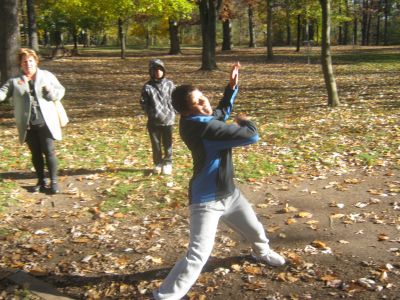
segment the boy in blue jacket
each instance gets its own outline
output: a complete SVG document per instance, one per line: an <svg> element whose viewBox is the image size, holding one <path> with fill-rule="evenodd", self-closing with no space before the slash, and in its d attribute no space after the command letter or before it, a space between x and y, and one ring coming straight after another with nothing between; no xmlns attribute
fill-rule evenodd
<svg viewBox="0 0 400 300"><path fill-rule="evenodd" d="M253 257L272 266L281 266L285 264L285 259L269 247L269 242L262 225L258 220L254 211L248 201L235 186L233 178L232 148L256 143L259 138L255 124L244 116L238 116L235 120L236 125L224 123L229 117L233 107L233 103L238 91L238 71L241 64L237 63L232 67L229 83L225 90L224 95L217 108L213 110L208 99L196 88L190 85L178 86L172 94L172 103L176 111L181 114L180 125L180 136L191 152L193 160L193 175L190 181L189 189L190 213L190 241L186 256L176 263L158 290L153 293L155 299L176 300L185 296L200 274L212 251L219 219L247 239L253 249Z"/></svg>

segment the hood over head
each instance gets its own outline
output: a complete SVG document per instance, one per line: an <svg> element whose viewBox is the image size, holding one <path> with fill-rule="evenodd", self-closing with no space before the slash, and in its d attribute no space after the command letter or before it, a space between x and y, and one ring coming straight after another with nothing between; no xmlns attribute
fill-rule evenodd
<svg viewBox="0 0 400 300"><path fill-rule="evenodd" d="M162 60L158 59L153 59L149 61L149 73L152 80L156 80L154 75L154 71L159 68L163 71L163 76L160 80L164 78L166 73L165 66Z"/></svg>

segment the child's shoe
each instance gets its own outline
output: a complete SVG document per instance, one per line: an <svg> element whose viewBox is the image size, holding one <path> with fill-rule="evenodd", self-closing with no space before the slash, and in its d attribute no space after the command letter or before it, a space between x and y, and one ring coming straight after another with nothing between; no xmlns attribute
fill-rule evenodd
<svg viewBox="0 0 400 300"><path fill-rule="evenodd" d="M162 170L163 167L162 164L157 164L153 169L153 173L158 174L160 174Z"/></svg>
<svg viewBox="0 0 400 300"><path fill-rule="evenodd" d="M268 253L262 256L260 256L253 252L251 254L254 259L260 262L263 262L276 267L281 266L285 264L285 259L281 255L274 251L270 249Z"/></svg>
<svg viewBox="0 0 400 300"><path fill-rule="evenodd" d="M165 175L171 175L172 173L172 164L170 163L166 163L168 164L164 164L162 168L162 173Z"/></svg>

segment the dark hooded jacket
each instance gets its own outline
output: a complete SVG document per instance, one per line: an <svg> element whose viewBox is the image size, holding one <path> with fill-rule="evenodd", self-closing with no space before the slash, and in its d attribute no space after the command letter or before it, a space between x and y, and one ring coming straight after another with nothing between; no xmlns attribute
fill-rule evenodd
<svg viewBox="0 0 400 300"><path fill-rule="evenodd" d="M223 97L218 106L213 112L213 116L199 115L182 116L180 120L180 136L191 152L193 160L193 176L190 181L189 192L190 204L195 204L218 200L228 197L233 194L235 188L234 179L234 171L232 159L232 148L252 144L258 141L259 138L257 129L255 124L248 120L241 121L239 126L235 124L228 124L224 122L230 117L233 107L235 98L238 92L238 87L233 90L227 86Z"/></svg>
<svg viewBox="0 0 400 300"><path fill-rule="evenodd" d="M165 78L166 70L163 62L159 59L150 60L149 66L150 80L143 86L140 103L148 118L150 124L162 126L169 126L174 124L175 118L175 111L172 105L171 97L172 91L176 88L173 82ZM163 77L160 79L156 79L154 75L157 68L161 68L163 71Z"/></svg>

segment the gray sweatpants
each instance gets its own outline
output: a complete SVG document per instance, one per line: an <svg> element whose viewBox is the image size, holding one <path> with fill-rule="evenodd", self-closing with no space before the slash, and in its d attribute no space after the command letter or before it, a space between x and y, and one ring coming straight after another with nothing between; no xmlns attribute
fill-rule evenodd
<svg viewBox="0 0 400 300"><path fill-rule="evenodd" d="M266 236L263 226L258 220L252 207L237 188L233 195L218 201L214 201L198 204L192 204L190 207L190 241L188 250L185 257L178 261L168 275L158 290L153 293L156 300L177 300L183 298L199 276L212 251L219 221L220 219L227 225L247 239L256 254L261 256L267 254L269 250L269 241Z"/></svg>

